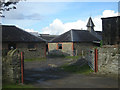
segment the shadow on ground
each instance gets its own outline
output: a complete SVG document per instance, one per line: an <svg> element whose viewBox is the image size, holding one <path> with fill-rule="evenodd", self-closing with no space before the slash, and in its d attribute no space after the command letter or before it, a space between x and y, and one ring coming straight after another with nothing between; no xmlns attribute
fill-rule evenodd
<svg viewBox="0 0 120 90"><path fill-rule="evenodd" d="M60 67L67 64L69 66L73 65L82 66L87 63L84 59L74 59L58 58L59 57L55 58L49 57L44 61L40 62L41 61L25 62L24 79L25 84L31 84L35 86L35 87L42 88L102 88L114 88L118 87L118 81L110 78L102 77L98 77L89 75L79 74L72 73L64 71L62 68L58 68Z"/></svg>
<svg viewBox="0 0 120 90"><path fill-rule="evenodd" d="M30 83L39 83L43 81L49 80L53 80L62 78L69 77L70 74L67 72L66 72L60 68L59 67L66 64L75 65L73 64L79 65L83 66L81 65L85 64L86 61L84 60L79 60L81 59L77 60L73 59L68 59L56 57L52 58L54 57L49 57L45 60L47 61L37 62L39 61L31 62L27 62L25 63L24 78L25 83L29 84Z"/></svg>

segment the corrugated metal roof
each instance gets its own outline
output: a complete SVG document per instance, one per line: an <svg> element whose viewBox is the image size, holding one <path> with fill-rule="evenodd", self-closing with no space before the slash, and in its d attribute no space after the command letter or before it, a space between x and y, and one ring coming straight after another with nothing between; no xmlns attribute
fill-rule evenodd
<svg viewBox="0 0 120 90"><path fill-rule="evenodd" d="M5 42L46 42L41 38L39 38L21 29L15 26L2 25L2 41Z"/></svg>
<svg viewBox="0 0 120 90"><path fill-rule="evenodd" d="M92 34L90 34L92 33L86 30L79 30L73 29L71 30L70 30L57 37L50 41L51 42L87 42L100 41L100 39L99 39L95 36Z"/></svg>

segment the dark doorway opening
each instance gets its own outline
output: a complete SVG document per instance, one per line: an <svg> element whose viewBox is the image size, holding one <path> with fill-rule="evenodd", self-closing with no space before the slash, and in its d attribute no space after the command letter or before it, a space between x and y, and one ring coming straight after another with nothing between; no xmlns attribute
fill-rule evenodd
<svg viewBox="0 0 120 90"><path fill-rule="evenodd" d="M16 49L16 44L14 43L9 43L8 45L8 49L11 50L12 49Z"/></svg>

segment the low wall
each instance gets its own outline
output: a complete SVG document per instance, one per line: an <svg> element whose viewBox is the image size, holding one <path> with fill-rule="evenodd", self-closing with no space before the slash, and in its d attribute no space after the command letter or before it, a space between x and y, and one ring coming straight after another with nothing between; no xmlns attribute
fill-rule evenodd
<svg viewBox="0 0 120 90"><path fill-rule="evenodd" d="M103 48L98 48L98 71L102 73L113 74L119 75L118 74L118 59L120 55L119 51L118 53L118 48L114 47L101 47Z"/></svg>
<svg viewBox="0 0 120 90"><path fill-rule="evenodd" d="M118 71L119 65L118 67L118 62L120 55L120 51L119 53L118 47L99 47L98 49L97 47L98 53L98 73L105 74L113 74L118 75ZM89 66L94 70L95 64L94 65L95 61L94 60L95 56L94 49L89 49L86 56L85 57L85 58L88 62Z"/></svg>

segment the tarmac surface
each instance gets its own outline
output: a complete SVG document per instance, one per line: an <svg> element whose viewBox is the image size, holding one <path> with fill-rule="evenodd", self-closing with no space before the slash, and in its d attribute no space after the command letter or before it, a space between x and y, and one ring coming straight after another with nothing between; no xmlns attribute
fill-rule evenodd
<svg viewBox="0 0 120 90"><path fill-rule="evenodd" d="M24 65L24 82L27 84L31 84L36 87L39 88L118 88L118 80L108 77L97 76L95 75L89 74L91 75L79 74L75 74L66 72L61 69L57 68L60 66L66 63L75 63L76 61L77 60L62 58L47 58L46 60L41 62L39 61L25 62ZM84 62L80 62L78 63L83 63ZM84 60L79 60L82 61ZM79 64L81 65L83 64Z"/></svg>

